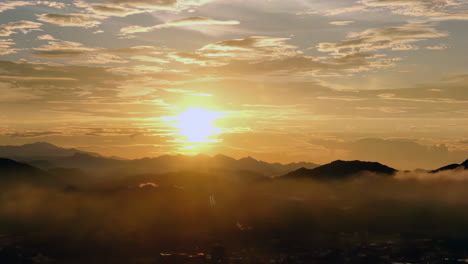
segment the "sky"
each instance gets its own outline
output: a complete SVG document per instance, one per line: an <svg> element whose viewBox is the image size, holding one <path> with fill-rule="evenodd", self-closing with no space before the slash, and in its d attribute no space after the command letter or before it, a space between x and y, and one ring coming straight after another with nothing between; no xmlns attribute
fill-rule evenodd
<svg viewBox="0 0 468 264"><path fill-rule="evenodd" d="M172 154L224 154L238 158L248 156L272 162L306 161L324 163L339 159L357 159L377 161L402 169L431 168L465 160L468 156L468 28L468 1L462 0L140 0L83 0L57 1L0 1L0 144L16 145L40 141L126 158L138 158Z"/></svg>

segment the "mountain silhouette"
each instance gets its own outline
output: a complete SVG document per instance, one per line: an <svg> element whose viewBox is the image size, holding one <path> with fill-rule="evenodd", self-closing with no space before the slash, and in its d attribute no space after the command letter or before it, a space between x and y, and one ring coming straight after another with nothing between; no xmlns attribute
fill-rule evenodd
<svg viewBox="0 0 468 264"><path fill-rule="evenodd" d="M13 160L4 158L0 158L0 174L21 173L34 173L40 171L40 170L30 165L23 163L17 162Z"/></svg>
<svg viewBox="0 0 468 264"><path fill-rule="evenodd" d="M466 160L460 165L464 166L465 169L468 169L468 159Z"/></svg>
<svg viewBox="0 0 468 264"><path fill-rule="evenodd" d="M46 179L43 177L48 176L46 172L40 169L27 164L4 158L0 158L0 181L2 184L5 183L17 182L21 181L36 182L37 180Z"/></svg>
<svg viewBox="0 0 468 264"><path fill-rule="evenodd" d="M236 159L223 155L217 155L213 157L205 155L188 156L180 155L164 155L159 157L124 161L119 163L124 166L120 169L126 169L136 170L141 173L154 172L163 173L181 171L188 171L193 170L197 171L216 170L239 171L251 172L265 175L266 176L278 176L299 168L302 167L314 168L319 166L313 163L292 163L288 164L272 163L257 160L251 157Z"/></svg>
<svg viewBox="0 0 468 264"><path fill-rule="evenodd" d="M188 156L180 155L165 155L156 157L128 160L112 157L105 157L98 154L74 149L61 148L49 143L39 142L38 143L28 144L20 146L0 146L0 157L12 159L32 165L45 170L49 170L55 168L74 168L81 169L87 172L128 173L136 174L155 173L165 173L181 171L194 171L213 170L240 171L251 172L268 176L279 176L302 167L311 169L319 165L305 162L288 164L272 163L257 160L251 157L236 159L223 155L217 155L213 157L205 155Z"/></svg>
<svg viewBox="0 0 468 264"><path fill-rule="evenodd" d="M26 144L18 146L9 146L11 145L4 146L0 146L0 157L9 158L17 160L22 159L26 159L30 160L37 159L41 159L47 157L66 157L71 156L77 153L87 154L94 156L101 156L96 153L82 151L72 148L62 148L46 142L35 142L37 143Z"/></svg>
<svg viewBox="0 0 468 264"><path fill-rule="evenodd" d="M435 170L430 171L431 173L435 173L443 171L453 170L459 168L459 167L463 167L464 169L468 169L468 159L463 162L464 163L458 164L452 164L445 166L442 167Z"/></svg>
<svg viewBox="0 0 468 264"><path fill-rule="evenodd" d="M394 174L397 170L379 163L375 162L351 161L344 161L338 160L333 162L313 169L301 168L295 171L289 173L283 176L283 178L308 178L320 180L346 179L365 172L370 172L389 176Z"/></svg>

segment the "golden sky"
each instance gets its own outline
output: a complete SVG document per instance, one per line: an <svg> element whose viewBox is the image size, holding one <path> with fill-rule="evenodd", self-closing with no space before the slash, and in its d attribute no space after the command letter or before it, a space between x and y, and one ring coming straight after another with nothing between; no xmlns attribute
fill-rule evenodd
<svg viewBox="0 0 468 264"><path fill-rule="evenodd" d="M39 141L127 158L137 158L167 154L225 154L235 157L252 156L259 159L282 162L303 161L323 163L338 159L362 159L379 161L400 168L434 167L468 159L468 32L468 2L463 0L121 0L53 1L0 1L0 143L13 145Z"/></svg>

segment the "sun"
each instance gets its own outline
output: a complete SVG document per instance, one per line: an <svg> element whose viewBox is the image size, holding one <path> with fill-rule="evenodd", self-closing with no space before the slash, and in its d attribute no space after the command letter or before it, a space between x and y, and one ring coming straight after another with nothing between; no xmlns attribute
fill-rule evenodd
<svg viewBox="0 0 468 264"><path fill-rule="evenodd" d="M166 120L174 122L174 126L179 130L180 137L179 141L189 142L193 143L210 142L217 142L217 139L212 139L209 137L221 133L221 129L214 126L214 121L222 117L223 113L215 111L210 111L199 108L188 108L177 116L163 118Z"/></svg>

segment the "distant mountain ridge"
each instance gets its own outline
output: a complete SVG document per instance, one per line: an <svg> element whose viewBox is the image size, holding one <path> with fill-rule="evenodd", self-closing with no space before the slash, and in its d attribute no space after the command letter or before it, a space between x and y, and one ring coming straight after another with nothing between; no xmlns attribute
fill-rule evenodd
<svg viewBox="0 0 468 264"><path fill-rule="evenodd" d="M376 173L377 174L386 176L390 176L396 173L398 171L395 169L387 166L376 162L352 161L345 161L339 160L323 165L313 169L301 168L295 171L289 173L281 177L294 179L303 178L308 178L318 180L338 180L347 179L359 174L366 172Z"/></svg>
<svg viewBox="0 0 468 264"><path fill-rule="evenodd" d="M1 186L5 183L12 182L35 182L42 179L40 178L47 176L47 173L44 171L31 165L4 158L0 158L0 176Z"/></svg>
<svg viewBox="0 0 468 264"><path fill-rule="evenodd" d="M18 162L13 160L4 158L0 158L0 174L16 173L21 172L27 172L25 173L32 172L36 172L40 170L28 164Z"/></svg>
<svg viewBox="0 0 468 264"><path fill-rule="evenodd" d="M187 170L199 170L222 169L234 171L249 171L269 176L278 176L302 167L313 168L317 167L317 164L305 162L288 164L272 163L257 160L251 157L236 159L223 155L217 155L212 157L205 155L188 156L180 155L166 155L155 157L131 160L124 160L119 158L109 157L105 157L98 154L74 149L61 148L49 143L39 142L38 143L28 144L20 146L0 146L0 157L8 158L27 163L42 169L65 168L78 168L87 171L103 171L112 172L117 171L120 173L163 173Z"/></svg>
<svg viewBox="0 0 468 264"><path fill-rule="evenodd" d="M17 159L18 158L30 158L53 157L65 157L74 155L78 153L85 154L98 157L102 156L96 153L83 151L72 148L62 148L46 142L37 142L18 146L10 145L0 146L0 157L11 158Z"/></svg>
<svg viewBox="0 0 468 264"><path fill-rule="evenodd" d="M458 164L452 164L445 166L442 167L435 170L430 171L431 173L435 173L443 171L452 170L456 169L460 167L463 167L464 170L468 169L468 159L463 162L464 163Z"/></svg>

